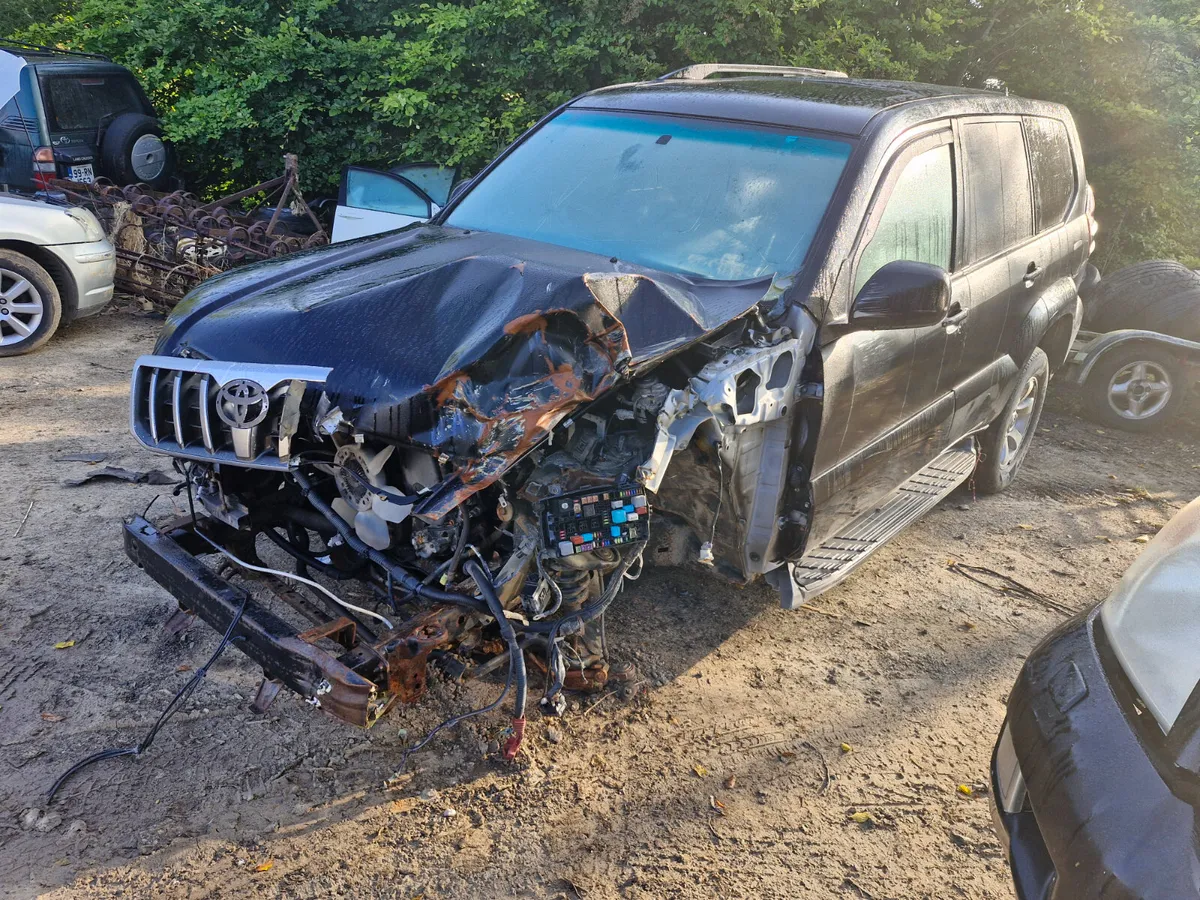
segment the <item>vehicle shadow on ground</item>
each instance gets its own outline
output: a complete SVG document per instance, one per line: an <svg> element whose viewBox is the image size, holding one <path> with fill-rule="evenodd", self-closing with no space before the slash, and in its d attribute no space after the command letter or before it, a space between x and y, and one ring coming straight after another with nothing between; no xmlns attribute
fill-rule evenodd
<svg viewBox="0 0 1200 900"><path fill-rule="evenodd" d="M890 720L911 711L911 694L918 693L922 707L937 706L995 672L998 658L1011 656L1010 634L971 640L946 653L932 650L928 668L882 690L870 675L843 674L844 686L830 693L827 673L844 669L841 652L807 651L805 643L858 645L869 629L862 615L893 634L917 635L924 618L896 608L880 623L852 579L844 588L836 616L777 610L775 594L760 587L739 589L711 579L680 578L670 571L648 570L611 612L607 633L618 657L633 658L642 669L646 694L631 703L610 697L592 713L593 697L561 722L573 744L563 754L567 770L587 772L591 765L580 745L601 748L613 773L636 764L636 747L606 734L611 721L628 721L631 708L656 710L650 733L675 743L680 762L712 754L712 742L748 717L757 721L711 771L761 784L782 776L796 790L818 791L843 735L864 746L886 739ZM506 721L499 712L475 728L441 738L409 763L416 777L399 791L383 790L384 781L394 775L406 742L397 735L395 718L376 727L365 745L362 733L331 722L293 701L271 716L255 718L241 710L201 716L172 725L146 759L106 761L67 789L51 810L69 821L83 819L93 839L75 855L66 871L78 875L163 847L150 865L166 865L201 835L259 846L269 855L273 841L318 833L347 819L367 817L401 797L451 789L460 794L517 774L528 792L544 790L527 779L530 769L553 765L558 750L539 736L546 723L532 713L531 732L539 731L515 765L481 758L480 745ZM39 792L73 760L101 746L122 744L141 734L165 692L159 691L134 723L64 736L28 766L26 805L39 806ZM671 779L635 786L637 819L660 822L669 830L696 826L695 808L712 788ZM495 696L497 682L461 691L440 686L428 709L395 717L425 727L443 711L462 711L468 699ZM230 704L230 693L254 678L247 661L238 660L217 669L202 701L216 709ZM689 683L727 677L732 691L695 707L688 699ZM746 639L763 643L763 657L728 672L722 653L732 641L742 658ZM52 838L25 832L8 845L13 874L22 882L31 874L16 860L25 844ZM800 690L820 694L851 699L843 707L825 702L789 706L783 698ZM748 708L740 693L763 681L763 708ZM672 708L707 718L672 726ZM163 670L160 653L135 669ZM212 641L205 638L185 659L202 657ZM964 587L951 582L932 588L939 596ZM222 819L222 809L231 804L248 814ZM282 729L277 738L255 742L265 729ZM894 716L879 717L881 704L895 704ZM785 772L778 767L784 758L797 760ZM662 710L659 694L671 705Z"/></svg>

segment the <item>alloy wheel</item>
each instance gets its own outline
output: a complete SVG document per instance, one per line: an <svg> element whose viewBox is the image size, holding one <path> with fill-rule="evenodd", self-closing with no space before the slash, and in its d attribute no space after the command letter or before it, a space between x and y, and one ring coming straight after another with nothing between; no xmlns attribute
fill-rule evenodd
<svg viewBox="0 0 1200 900"><path fill-rule="evenodd" d="M11 346L22 343L33 335L41 324L45 311L43 300L39 291L30 281L20 274L11 270L0 268L0 346Z"/></svg>
<svg viewBox="0 0 1200 900"><path fill-rule="evenodd" d="M1026 439L1033 416L1039 388L1039 378L1033 375L1026 383L1020 398L1014 408L1005 437L1000 456L1000 464L1002 468L1010 468L1015 462L1021 447Z"/></svg>
<svg viewBox="0 0 1200 900"><path fill-rule="evenodd" d="M1108 402L1113 411L1123 418L1133 420L1149 419L1163 411L1170 400L1173 390L1170 374L1164 367L1154 361L1135 361L1118 370L1111 378L1108 389Z"/></svg>

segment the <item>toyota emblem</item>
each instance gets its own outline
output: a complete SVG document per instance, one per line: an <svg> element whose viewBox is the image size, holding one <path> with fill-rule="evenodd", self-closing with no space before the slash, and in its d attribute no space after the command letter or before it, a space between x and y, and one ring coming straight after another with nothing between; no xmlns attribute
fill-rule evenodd
<svg viewBox="0 0 1200 900"><path fill-rule="evenodd" d="M251 379L236 379L224 385L218 393L216 407L219 418L226 424L235 429L248 429L258 425L267 417L269 409L269 397L261 385Z"/></svg>

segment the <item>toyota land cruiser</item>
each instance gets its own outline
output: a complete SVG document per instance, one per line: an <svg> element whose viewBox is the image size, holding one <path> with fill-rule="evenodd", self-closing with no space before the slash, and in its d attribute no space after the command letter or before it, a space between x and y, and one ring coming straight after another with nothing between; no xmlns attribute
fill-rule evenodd
<svg viewBox="0 0 1200 900"><path fill-rule="evenodd" d="M1005 489L1028 453L1053 368L1063 363L1082 316L1076 287L1092 249L1082 151L1070 113L1060 105L959 88L851 79L839 73L795 68L707 65L581 95L541 120L423 223L230 272L200 286L173 311L152 355L137 360L132 382L131 429L145 447L173 456L185 477L190 515L157 527L139 516L125 526L127 553L194 615L241 640L235 645L266 670L259 705L284 684L341 719L368 725L393 703L420 697L431 653L465 667L506 641L518 744L525 700L525 656L546 661L545 710L559 708L562 687L595 688L611 677L598 624L635 566L698 560L736 582L769 581L789 608L834 585L879 546L970 477L982 494ZM301 584L265 602L200 563L211 553ZM266 548L295 560L295 574L260 562Z"/></svg>

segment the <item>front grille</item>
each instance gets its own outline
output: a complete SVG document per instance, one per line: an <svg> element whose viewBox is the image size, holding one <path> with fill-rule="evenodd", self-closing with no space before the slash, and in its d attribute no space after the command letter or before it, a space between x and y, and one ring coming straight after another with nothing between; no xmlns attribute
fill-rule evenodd
<svg viewBox="0 0 1200 900"><path fill-rule="evenodd" d="M287 455L280 455L280 421L286 419L294 432L299 403L307 389L324 384L331 370L327 368L238 363L159 356L142 356L134 366L131 390L131 430L138 441L149 449L178 457L257 468L280 469L288 467ZM297 405L285 416L289 404Z"/></svg>

